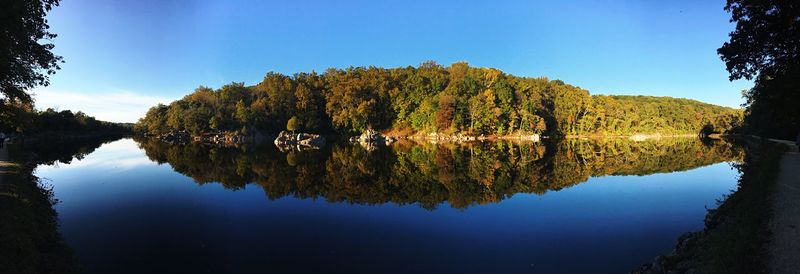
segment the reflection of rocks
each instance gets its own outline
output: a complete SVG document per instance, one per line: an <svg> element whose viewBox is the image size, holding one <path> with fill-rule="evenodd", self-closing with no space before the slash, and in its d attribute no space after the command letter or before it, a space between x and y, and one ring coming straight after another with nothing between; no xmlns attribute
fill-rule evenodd
<svg viewBox="0 0 800 274"><path fill-rule="evenodd" d="M238 144L246 142L248 139L246 136L235 133L227 132L218 132L214 133L205 133L199 136L195 136L193 139L200 142L207 143L211 143L220 145L233 144Z"/></svg>
<svg viewBox="0 0 800 274"><path fill-rule="evenodd" d="M513 134L511 135L503 136L498 139L501 139L515 141L524 141L539 142L541 138L540 135L536 134Z"/></svg>
<svg viewBox="0 0 800 274"><path fill-rule="evenodd" d="M630 140L639 142L644 141L651 138L655 138L652 136L641 134L636 134L629 137Z"/></svg>
<svg viewBox="0 0 800 274"><path fill-rule="evenodd" d="M299 133L293 134L286 131L281 131L277 137L274 141L275 145L282 151L302 150L311 149L318 149L325 145L326 141L324 137L315 134Z"/></svg>
<svg viewBox="0 0 800 274"><path fill-rule="evenodd" d="M182 131L172 131L167 133L156 135L154 137L159 140L169 143L176 144L185 143L189 141L190 140L190 136L188 132L184 130Z"/></svg>
<svg viewBox="0 0 800 274"><path fill-rule="evenodd" d="M517 142L539 142L541 138L540 134L530 133L521 133L497 136L491 135L493 136L479 135L480 136L467 135L463 133L459 133L449 134L432 132L434 133L412 135L405 137L407 139L435 144L444 143L465 143L478 141L482 142L487 141L505 140Z"/></svg>
<svg viewBox="0 0 800 274"><path fill-rule="evenodd" d="M376 131L371 129L368 129L361 134L362 135L351 137L350 140L352 142L356 142L360 144L368 150L373 150L382 145L389 145L396 141L391 137L383 135Z"/></svg>
<svg viewBox="0 0 800 274"><path fill-rule="evenodd" d="M409 139L422 140L432 143L436 144L437 143L446 143L451 142L456 143L469 142L476 141L478 137L467 135L461 133L450 135L438 133L434 132L435 133L430 133L426 135L410 136L409 135Z"/></svg>
<svg viewBox="0 0 800 274"><path fill-rule="evenodd" d="M251 136L243 135L236 132L220 131L203 133L199 135L193 136L186 130L182 130L178 131L172 131L161 134L152 134L148 133L143 136L147 137L151 137L170 144L186 144L191 141L224 146L235 145L255 140L260 138L259 134Z"/></svg>

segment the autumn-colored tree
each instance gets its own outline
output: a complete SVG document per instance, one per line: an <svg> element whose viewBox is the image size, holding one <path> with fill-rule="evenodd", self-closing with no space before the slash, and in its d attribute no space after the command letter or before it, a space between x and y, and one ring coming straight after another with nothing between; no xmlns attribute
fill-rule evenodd
<svg viewBox="0 0 800 274"><path fill-rule="evenodd" d="M451 127L454 118L456 113L456 104L455 97L451 95L443 94L439 99L439 103L438 110L436 114L436 122L438 129L443 130Z"/></svg>
<svg viewBox="0 0 800 274"><path fill-rule="evenodd" d="M301 128L301 123L297 117L295 115L288 120L286 125L286 129L293 132L293 133Z"/></svg>
<svg viewBox="0 0 800 274"><path fill-rule="evenodd" d="M741 126L742 111L689 100L664 97L590 95L588 91L566 84L562 81L543 78L530 78L508 75L497 69L475 68L465 63L456 63L447 68L432 62L426 62L418 67L405 67L389 69L373 67L353 67L345 69L330 69L320 75L313 73L298 73L291 76L270 72L256 86L246 86L242 83L231 83L216 90L201 86L192 93L166 106L159 106L151 110L140 122L136 129L157 133L184 129L195 135L210 130L241 131L246 127L249 132L256 131L275 133L284 129L291 117L297 117L305 130L351 133L368 129L408 128L416 131L429 132L440 130L468 132L474 134L509 134L513 133L570 134L698 133L709 123L715 131L725 131Z"/></svg>

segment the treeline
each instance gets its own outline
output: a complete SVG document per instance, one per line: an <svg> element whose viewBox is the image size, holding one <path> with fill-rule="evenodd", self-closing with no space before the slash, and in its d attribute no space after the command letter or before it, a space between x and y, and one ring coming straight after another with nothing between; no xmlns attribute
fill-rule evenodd
<svg viewBox="0 0 800 274"><path fill-rule="evenodd" d="M698 138L669 138L636 142L618 138L599 141L571 139L553 144L525 142L518 144L499 142L456 144L413 144L406 140L399 141L389 149L370 151L358 146L337 143L319 150L283 153L271 145L246 145L238 148L206 146L195 142L181 147L146 138L136 139L150 159L159 163L168 163L174 170L192 178L199 184L218 183L229 189L240 189L251 183L263 188L268 198L276 199L288 196L358 204L417 204L425 208L434 208L445 202L458 209L477 204L494 203L518 193L530 193L541 194L570 187L586 181L592 176L617 175L640 175L687 170L724 161L740 161L743 151L727 142L702 143Z"/></svg>
<svg viewBox="0 0 800 274"><path fill-rule="evenodd" d="M74 113L69 110L57 111L51 108L41 111L22 108L18 108L0 123L0 132L9 133L22 133L27 135L31 135L51 133L90 133L94 132L117 133L132 132L133 124L126 124L101 121L80 111Z"/></svg>
<svg viewBox="0 0 800 274"><path fill-rule="evenodd" d="M731 80L745 79L754 80L755 84L753 88L742 92L745 98L746 116L743 128L745 132L761 136L793 140L800 139L800 45L800 10L796 1L768 1L728 0L724 9L731 14L731 22L736 23L736 27L729 34L730 40L722 45L717 52L725 63Z"/></svg>
<svg viewBox="0 0 800 274"><path fill-rule="evenodd" d="M754 87L744 92L747 101L746 116L744 126L746 131L760 136L792 140L796 140L800 134L800 64L797 64L783 72L771 74L766 73L756 79Z"/></svg>
<svg viewBox="0 0 800 274"><path fill-rule="evenodd" d="M476 68L462 62L445 67L433 62L426 62L417 67L384 68L376 67L352 67L345 69L329 69L323 73L298 73L291 76L270 72L255 86L246 86L242 83L232 83L215 90L207 87L199 87L192 93L168 105L156 105L137 123L137 130L153 133L185 130L193 134L211 131L228 131L274 133L284 129L288 120L296 116L302 130L313 132L334 132L345 133L360 132L367 128L394 130L405 133L426 132L483 134L540 133L567 135L657 133L668 134L731 131L740 123L742 114L739 110L707 104L692 100L663 97L633 96L591 96L588 91L557 80L513 76L492 68Z"/></svg>

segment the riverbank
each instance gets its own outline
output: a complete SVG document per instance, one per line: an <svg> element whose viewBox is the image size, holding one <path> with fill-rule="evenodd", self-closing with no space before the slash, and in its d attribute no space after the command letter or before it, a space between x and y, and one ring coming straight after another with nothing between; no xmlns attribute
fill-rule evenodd
<svg viewBox="0 0 800 274"><path fill-rule="evenodd" d="M692 232L682 235L678 240L677 246L670 254L658 257L651 263L634 270L633 273L763 273L769 266L770 224L773 214L773 202L772 198L779 180L782 158L788 146L763 140L745 139L751 144L744 162L736 166L742 173L737 191L729 195L722 201L717 209L710 210L705 220L705 230L698 232ZM789 261L797 257L787 257Z"/></svg>
<svg viewBox="0 0 800 274"><path fill-rule="evenodd" d="M0 222L0 268L3 272L14 273L81 273L82 271L75 256L58 231L58 223L57 214L53 207L56 202L51 188L41 184L39 180L32 174L37 163L30 161L35 158L11 144L4 144L0 149L0 219L5 221Z"/></svg>
<svg viewBox="0 0 800 274"><path fill-rule="evenodd" d="M493 141L538 142L544 139L626 139L637 141L656 140L666 138L696 138L703 136L695 133L668 133L604 134L564 135L545 135L529 132L516 132L502 135L494 134L482 134L478 135L468 132L449 131L438 132L415 131L408 129L386 129L388 130L377 131L381 136L399 140L403 139L418 142L443 143L460 143ZM136 135L154 139L173 144L183 144L191 142L195 142L225 146L234 146L246 143L252 143L275 139L278 135L269 133L253 132L245 134L234 131L205 132L198 134L191 134L186 131L172 131L158 134L150 133L140 133ZM320 135L333 140L357 138L363 134L355 135L328 133ZM722 139L732 135L712 134L705 137L712 139Z"/></svg>
<svg viewBox="0 0 800 274"><path fill-rule="evenodd" d="M476 135L466 132L413 132L393 129L381 132L384 135L400 139L424 140L445 141L488 141L501 140L524 141L538 141L542 139L554 138L577 139L602 139L615 138L628 139L636 141L641 141L650 139L671 138L696 138L702 135L695 133L645 133L623 134L580 134L558 135L548 135L526 132L518 132L502 135L493 134L483 135ZM720 139L730 135L712 134L707 137L714 139Z"/></svg>

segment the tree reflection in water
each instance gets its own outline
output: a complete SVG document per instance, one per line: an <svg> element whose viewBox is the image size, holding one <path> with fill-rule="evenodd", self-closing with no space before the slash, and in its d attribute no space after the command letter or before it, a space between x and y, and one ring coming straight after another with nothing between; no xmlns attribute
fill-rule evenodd
<svg viewBox="0 0 800 274"><path fill-rule="evenodd" d="M320 150L302 151L283 153L270 144L258 145L246 145L238 148L205 146L200 144L177 146L146 139L136 139L151 160L170 164L174 170L190 177L199 184L218 183L229 189L240 189L251 183L261 186L270 200L288 196L360 204L417 204L430 210L445 202L456 208L465 208L472 205L498 202L517 193L533 193L539 195L577 185L593 177L609 175L643 175L687 170L720 162L740 161L744 152L736 145L723 141L704 142L693 138L665 138L637 142L623 139L585 140L571 139L547 143L522 143L500 142L456 144L425 144L402 141L387 148L369 151L355 145L336 142Z"/></svg>
<svg viewBox="0 0 800 274"><path fill-rule="evenodd" d="M100 137L44 139L33 142L27 142L7 146L16 166L0 170L0 223L0 273L79 273L84 272L72 250L63 239L59 231L57 214L53 207L57 202L51 187L41 183L39 178L32 175L33 168L38 165L68 164L75 160L80 160L105 143L117 140L121 136L104 136Z"/></svg>

